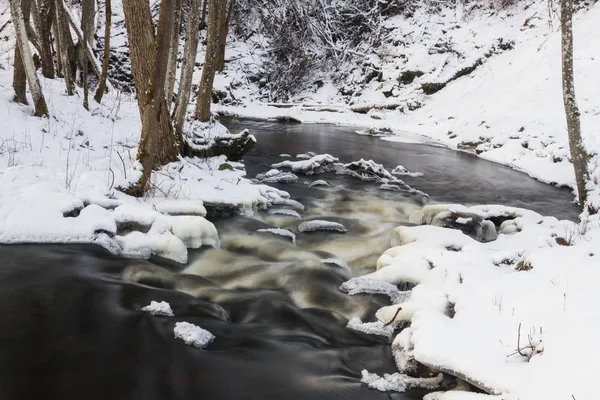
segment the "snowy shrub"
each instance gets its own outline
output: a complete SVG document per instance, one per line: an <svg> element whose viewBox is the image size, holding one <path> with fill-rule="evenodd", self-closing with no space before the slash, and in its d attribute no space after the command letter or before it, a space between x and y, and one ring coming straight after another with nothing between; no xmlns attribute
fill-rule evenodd
<svg viewBox="0 0 600 400"><path fill-rule="evenodd" d="M299 92L309 84L309 78L316 69L332 64L340 63L355 55L354 49L358 43L366 43L370 48L379 46L382 33L381 26L381 19L384 14L391 14L405 11L409 5L417 3L413 0L269 0L240 0L235 3L236 11L233 23L236 35L246 38L258 33L270 38L270 56L265 65L266 84L265 89L270 100L286 100L292 95Z"/></svg>

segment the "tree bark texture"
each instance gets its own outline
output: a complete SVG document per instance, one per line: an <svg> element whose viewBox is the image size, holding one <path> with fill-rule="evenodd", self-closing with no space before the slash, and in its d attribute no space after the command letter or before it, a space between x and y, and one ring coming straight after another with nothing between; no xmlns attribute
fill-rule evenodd
<svg viewBox="0 0 600 400"><path fill-rule="evenodd" d="M147 0L124 0L124 10L126 10L126 24L128 29L135 30L141 26L133 26L133 21L149 17L147 21L141 23L144 30L133 35L129 35L130 54L132 55L132 66L135 82L144 90L138 93L138 101L141 111L142 129L140 143L137 156L143 168L143 174L140 180L129 192L135 195L140 195L149 190L151 185L151 174L156 167L166 164L176 159L178 152L170 116L165 98L165 87L168 65L164 62L168 57L172 40L172 32L175 21L175 0L165 0L161 1L156 41L154 37L152 23ZM134 66L133 55L141 56L140 49L135 49L138 45L147 48L153 48L151 63L147 62L147 52L145 59L136 57L136 62L149 64L149 68L139 65ZM142 84L143 76L136 76L136 71L140 74L148 73L146 84ZM145 7L136 7L136 3L145 3ZM131 15L139 12L141 15Z"/></svg>
<svg viewBox="0 0 600 400"><path fill-rule="evenodd" d="M89 46L93 47L95 28L96 28L95 24L96 0L82 0L82 10L81 31L82 29L84 39Z"/></svg>
<svg viewBox="0 0 600 400"><path fill-rule="evenodd" d="M219 49L220 38L223 31L222 26L226 18L226 0L208 0L208 16L207 39L206 52L197 99L195 115L195 119L204 122L210 121L211 112L210 112L212 93Z"/></svg>
<svg viewBox="0 0 600 400"><path fill-rule="evenodd" d="M36 116L49 116L48 110L39 80L36 73L30 48L27 35L26 22L22 10L20 0L10 0L11 17L15 28L16 38L17 44L25 71L27 80L34 103L34 112Z"/></svg>
<svg viewBox="0 0 600 400"><path fill-rule="evenodd" d="M155 55L156 49L154 26L150 10L149 2L146 0L123 0L123 8L128 38L131 63L140 115L143 115L143 111L147 88L153 73L153 64L148 59L149 55Z"/></svg>
<svg viewBox="0 0 600 400"><path fill-rule="evenodd" d="M192 79L195 65L197 49L199 40L199 29L200 5L202 0L190 0L190 5L186 29L186 34L182 66L180 75L180 79L177 97L175 107L174 117L175 131L178 135L182 133L186 114L190 96Z"/></svg>
<svg viewBox="0 0 600 400"><path fill-rule="evenodd" d="M19 46L15 46L14 59L13 82L13 87L15 92L14 101L23 104L28 104L26 93L26 87L27 77L25 69L19 48ZM30 0L21 0L21 8L25 22L28 23L30 15Z"/></svg>
<svg viewBox="0 0 600 400"><path fill-rule="evenodd" d="M561 0L561 33L562 55L562 81L563 99L566 116L570 151L576 179L578 196L581 208L585 210L587 197L586 184L588 180L588 155L582 141L580 121L580 113L577 104L575 94L574 72L573 63L573 29L572 25L573 7L573 0Z"/></svg>
<svg viewBox="0 0 600 400"><path fill-rule="evenodd" d="M179 38L181 30L182 18L182 0L175 0L175 22L173 25L170 48L168 59L168 64L167 77L165 85L166 100L170 111L171 107L176 77L177 61L179 42Z"/></svg>
<svg viewBox="0 0 600 400"><path fill-rule="evenodd" d="M222 72L224 68L225 57L226 43L229 27L231 17L235 0L229 0L229 4L227 7L227 12L226 17L222 23L222 31L219 38L219 48L218 52L216 69L218 72Z"/></svg>
<svg viewBox="0 0 600 400"><path fill-rule="evenodd" d="M54 0L38 0L37 3L33 0L34 7L37 4L33 11L34 23L39 36L40 54L42 74L45 78L54 79L55 77L55 71L52 50L52 24L55 12L54 9Z"/></svg>
<svg viewBox="0 0 600 400"><path fill-rule="evenodd" d="M101 73L99 77L99 84L94 97L97 102L100 103L104 94L106 90L106 85L108 69L110 58L110 44L111 24L112 8L111 4L111 0L105 0L105 21L104 42L104 46Z"/></svg>

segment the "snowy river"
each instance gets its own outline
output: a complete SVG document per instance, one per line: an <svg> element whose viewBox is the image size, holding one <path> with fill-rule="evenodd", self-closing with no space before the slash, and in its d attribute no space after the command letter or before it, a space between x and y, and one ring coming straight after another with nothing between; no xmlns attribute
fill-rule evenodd
<svg viewBox="0 0 600 400"><path fill-rule="evenodd" d="M350 317L367 318L390 300L384 295L348 295L338 290L342 282L373 270L378 257L388 247L391 228L408 222L408 215L427 201L419 192L383 191L377 184L330 172L319 175L299 177L299 182L274 185L288 192L297 203L276 206L253 217L213 218L222 240L222 248L194 251L187 266L156 259L141 261L114 257L101 248L88 245L0 245L0 398L5 399L384 399L421 399L424 391L415 390L400 394L388 394L369 389L359 381L363 368L379 374L396 370L387 338L367 335L345 327ZM499 204L529 208L546 215L572 219L578 216L569 191L550 187L511 169L441 147L412 143L397 143L355 134L352 128L331 126L229 121L236 128L250 128L259 143L244 159L249 178L269 170L271 164L287 159L280 154L329 153L347 163L364 158L373 160L391 170L399 164L424 176L401 178L413 188L428 194L432 203ZM213 332L217 339L203 351L173 340L173 324L185 320ZM298 223L311 220L325 220L342 224L348 232L299 232ZM168 300L177 317L160 319L139 311L152 300ZM294 238L273 234L272 227L292 231ZM307 187L316 180L325 180L329 185Z"/></svg>

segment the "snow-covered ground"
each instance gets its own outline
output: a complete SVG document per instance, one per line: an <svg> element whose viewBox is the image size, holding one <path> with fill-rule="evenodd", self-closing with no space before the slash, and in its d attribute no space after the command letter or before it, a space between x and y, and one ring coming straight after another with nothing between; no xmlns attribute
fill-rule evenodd
<svg viewBox="0 0 600 400"><path fill-rule="evenodd" d="M89 112L81 106L81 93L68 98L61 80L42 80L43 89L49 105L51 117L47 119L32 117L32 107L12 103L12 53L4 51L0 64L0 91L0 120L3 126L0 136L0 243L68 243L97 243L117 254L135 257L148 257L155 254L182 262L187 261L187 249L204 245L219 246L219 239L215 227L203 217L206 213L205 204L237 208L243 213L252 213L255 208L265 208L273 202L289 197L286 193L262 184L255 184L246 179L243 164L228 162L223 156L209 159L185 158L165 166L152 175L153 190L144 198L135 198L124 194L118 189L127 187L140 177L140 166L136 159L140 128L137 106L134 99L124 94L110 93L101 106L92 100Z"/></svg>
<svg viewBox="0 0 600 400"><path fill-rule="evenodd" d="M482 389L509 399L596 399L595 366L600 359L600 352L594 344L600 324L600 313L596 306L600 300L597 288L600 283L599 257L600 226L597 222L583 235L578 224L539 215L531 211L493 206L477 206L469 210L484 219L502 216L506 221L502 223L498 239L487 243L477 242L459 231L437 226L398 227L393 234L392 247L380 257L377 271L363 277L372 286L370 279L391 283L411 282L417 285L408 299L377 311L377 319L392 325L409 320L411 326L396 336L392 347L400 372L410 373L414 366L412 359L436 369L461 377ZM430 215L443 217L454 208L437 206L431 209ZM432 221L418 213L423 222Z"/></svg>

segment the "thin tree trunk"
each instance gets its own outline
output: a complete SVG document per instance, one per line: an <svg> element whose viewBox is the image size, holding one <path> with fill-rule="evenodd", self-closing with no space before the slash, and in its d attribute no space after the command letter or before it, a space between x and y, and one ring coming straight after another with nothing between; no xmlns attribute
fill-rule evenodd
<svg viewBox="0 0 600 400"><path fill-rule="evenodd" d="M580 114L576 101L575 92L573 61L573 30L572 26L573 4L573 0L561 0L561 21L562 63L562 79L563 99L566 116L571 158L574 167L580 206L585 209L587 200L586 183L588 180L588 155L583 143L581 135Z"/></svg>
<svg viewBox="0 0 600 400"><path fill-rule="evenodd" d="M208 18L207 39L206 52L199 89L198 91L195 118L202 122L206 122L210 120L211 112L210 112L212 92L219 48L220 38L223 31L222 24L225 20L226 6L225 0L208 0Z"/></svg>
<svg viewBox="0 0 600 400"><path fill-rule="evenodd" d="M55 20L56 28L56 32L57 52L59 55L61 60L62 74L64 76L68 96L74 95L74 84L70 50L70 42L72 42L62 3L62 0L55 0L55 12L56 16Z"/></svg>
<svg viewBox="0 0 600 400"><path fill-rule="evenodd" d="M105 92L106 88L107 75L110 57L110 46L111 24L111 17L112 11L111 4L111 0L105 0L105 21L104 44L102 67L101 73L99 79L99 84L96 92L94 97L97 102L100 103Z"/></svg>
<svg viewBox="0 0 600 400"><path fill-rule="evenodd" d="M175 22L173 25L169 55L167 65L168 63L167 77L165 85L166 99L169 110L171 109L173 95L176 76L177 61L179 40L181 30L182 18L182 0L175 0Z"/></svg>
<svg viewBox="0 0 600 400"><path fill-rule="evenodd" d="M89 96L88 73L88 61L86 57L84 47L93 45L93 40L94 28L93 24L95 9L95 0L83 0L82 5L82 14L81 27L83 42L80 42L80 49L82 52L80 59L81 65L83 94L83 105L86 110L89 110Z"/></svg>
<svg viewBox="0 0 600 400"><path fill-rule="evenodd" d="M198 27L200 12L199 8L202 0L191 0L188 16L182 66L180 76L180 80L175 107L175 122L174 120L176 134L181 135L183 128L190 96L192 79L195 65L197 50L199 39L199 32ZM206 0L204 0L204 4L206 5Z"/></svg>
<svg viewBox="0 0 600 400"><path fill-rule="evenodd" d="M227 14L226 18L222 24L222 31L220 35L219 42L219 48L218 52L216 69L218 72L222 72L224 68L225 57L226 43L229 27L229 25L235 0L229 0L229 4L227 10Z"/></svg>
<svg viewBox="0 0 600 400"><path fill-rule="evenodd" d="M47 105L45 101L39 80L36 73L27 36L25 21L21 7L21 0L10 0L11 17L15 28L16 38L27 79L34 103L35 116L49 116Z"/></svg>
<svg viewBox="0 0 600 400"><path fill-rule="evenodd" d="M206 28L206 19L207 5L209 0L203 0L203 4L201 14L201 20L199 28L201 30L205 28Z"/></svg>
<svg viewBox="0 0 600 400"><path fill-rule="evenodd" d="M54 79L55 75L51 41L52 31L52 24L54 13L54 0L40 0L38 5L35 0L32 0L32 13L35 26L39 36L40 55L42 71L42 75L47 78Z"/></svg>
<svg viewBox="0 0 600 400"><path fill-rule="evenodd" d="M151 174L156 167L165 164L174 160L178 154L170 117L166 109L165 94L165 88L168 66L163 60L168 58L172 40L173 25L175 24L175 0L162 0L160 10L157 32L157 42L153 65L154 69L151 82L146 91L144 111L142 117L142 130L138 154L138 158L143 168L143 174L138 186L144 193L150 188Z"/></svg>
<svg viewBox="0 0 600 400"><path fill-rule="evenodd" d="M23 104L28 104L26 94L26 87L27 77L25 69L19 48L19 46L15 46L14 58L13 87L15 91L14 101ZM28 23L30 15L30 0L21 0L21 8L25 22Z"/></svg>
<svg viewBox="0 0 600 400"><path fill-rule="evenodd" d="M53 18L51 26L52 33L54 38L53 47L53 52L56 56L56 76L59 78L64 78L63 72L62 61L59 48L60 37L56 22L55 0L52 0L53 6Z"/></svg>

